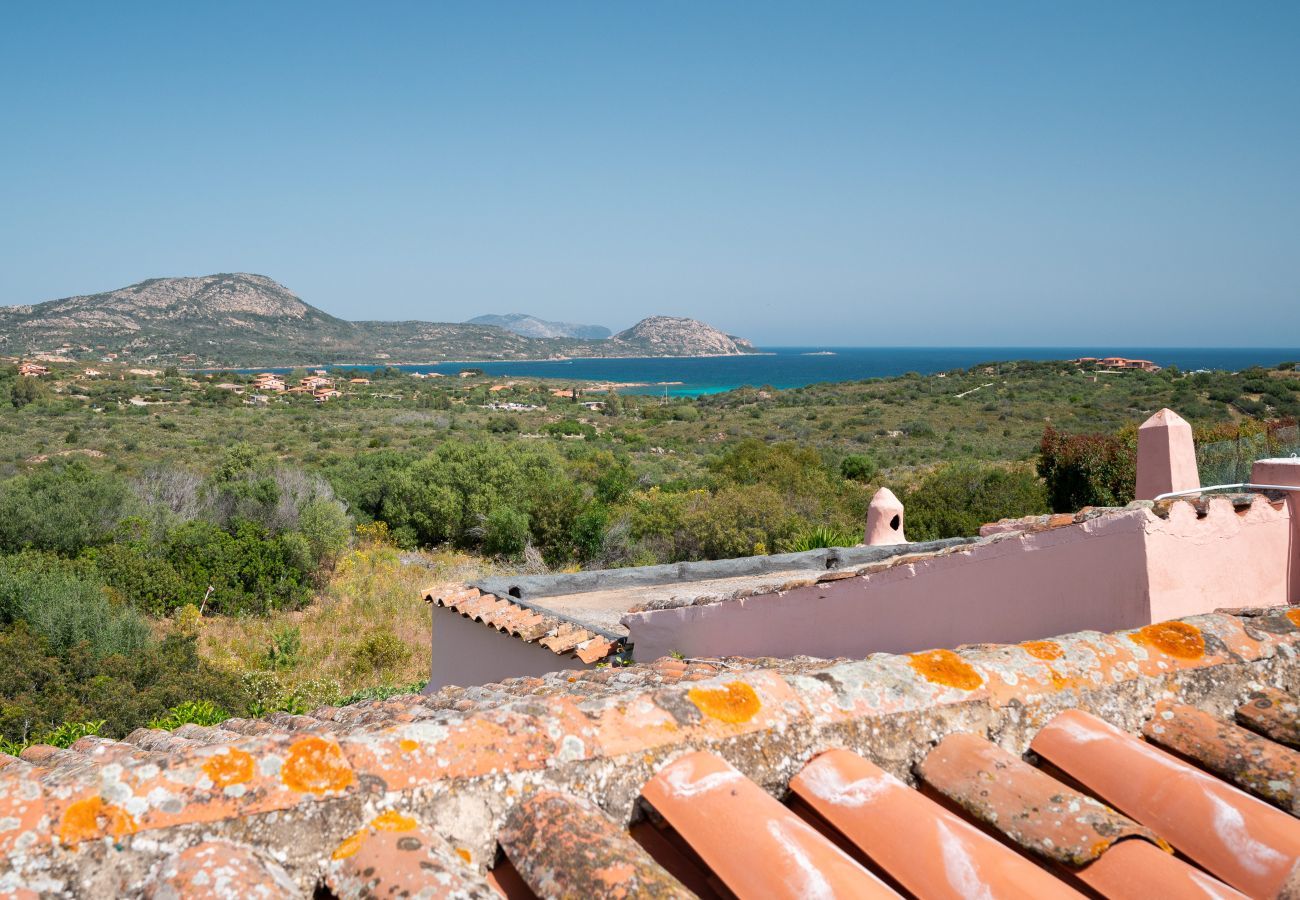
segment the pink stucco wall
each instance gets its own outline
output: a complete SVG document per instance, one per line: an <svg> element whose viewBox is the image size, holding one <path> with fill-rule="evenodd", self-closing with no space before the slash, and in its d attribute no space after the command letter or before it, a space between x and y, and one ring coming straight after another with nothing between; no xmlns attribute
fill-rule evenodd
<svg viewBox="0 0 1300 900"><path fill-rule="evenodd" d="M1192 505L1179 502L1166 520L1143 508L1114 513L1086 522L1035 533L1011 535L934 558L899 565L870 575L729 602L633 614L625 618L637 660L650 660L674 651L691 656L735 655L754 656L859 656L876 651L903 652L981 642L1013 642L1088 629L1110 631L1222 607L1284 602L1290 543L1290 514L1260 498L1248 512L1236 513L1228 501L1213 501L1208 516L1199 519Z"/></svg>
<svg viewBox="0 0 1300 900"><path fill-rule="evenodd" d="M1258 460L1253 465L1251 479L1252 483L1300 487L1300 458L1291 457ZM1286 501L1292 520L1292 550L1289 561L1290 571L1289 577L1288 602L1293 605L1300 605L1300 492L1289 492L1286 496Z"/></svg>
<svg viewBox="0 0 1300 900"><path fill-rule="evenodd" d="M1152 515L1146 531L1147 569L1151 622L1207 612L1220 607L1279 605L1287 603L1287 571L1291 545L1290 514L1281 503L1276 507L1258 495L1250 509L1237 514L1227 498L1210 499L1207 516L1198 520L1194 507L1188 503L1174 504L1166 521Z"/></svg>

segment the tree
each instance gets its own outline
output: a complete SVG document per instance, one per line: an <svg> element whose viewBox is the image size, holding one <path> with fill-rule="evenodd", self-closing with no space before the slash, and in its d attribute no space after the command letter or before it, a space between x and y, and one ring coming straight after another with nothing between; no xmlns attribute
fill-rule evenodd
<svg viewBox="0 0 1300 900"><path fill-rule="evenodd" d="M21 408L44 397L46 393L45 387L37 378L29 376L20 376L14 383L11 389L10 397L12 405L16 408Z"/></svg>
<svg viewBox="0 0 1300 900"><path fill-rule="evenodd" d="M348 547L353 524L342 504L336 500L313 499L301 508L298 519L298 528L306 540L314 567L332 571L338 558Z"/></svg>

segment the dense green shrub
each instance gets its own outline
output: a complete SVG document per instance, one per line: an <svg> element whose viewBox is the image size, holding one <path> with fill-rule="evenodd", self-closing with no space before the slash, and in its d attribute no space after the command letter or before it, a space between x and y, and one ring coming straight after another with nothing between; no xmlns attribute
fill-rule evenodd
<svg viewBox="0 0 1300 900"><path fill-rule="evenodd" d="M26 548L52 551L74 556L84 548L106 543L112 538L119 521L129 515L134 507L134 497L123 480L111 474L93 471L79 461L65 464L43 466L30 474L17 476L0 485L0 552L13 553Z"/></svg>
<svg viewBox="0 0 1300 900"><path fill-rule="evenodd" d="M391 631L377 629L366 636L352 650L353 666L360 672L381 671L401 665L411 654L410 647Z"/></svg>
<svg viewBox="0 0 1300 900"><path fill-rule="evenodd" d="M490 555L512 558L518 557L523 553L529 539L529 520L526 514L508 505L500 505L488 513L485 521L483 546L484 552Z"/></svg>
<svg viewBox="0 0 1300 900"><path fill-rule="evenodd" d="M311 560L305 541L299 533L270 534L263 526L247 521L235 521L233 534L206 520L182 524L169 534L163 552L183 582L183 594L176 599L176 606L199 602L208 595L208 586L214 588L207 605L208 609L229 614L238 612L263 613L273 609L298 608L310 599Z"/></svg>
<svg viewBox="0 0 1300 900"><path fill-rule="evenodd" d="M543 433L555 436L579 436L590 439L594 439L596 435L596 430L594 426L571 419L567 419L545 425L542 429Z"/></svg>
<svg viewBox="0 0 1300 900"><path fill-rule="evenodd" d="M840 471L842 476L846 479L866 483L871 482L876 476L878 468L874 460L867 456L859 454L853 454L845 457L841 462Z"/></svg>
<svg viewBox="0 0 1300 900"><path fill-rule="evenodd" d="M1004 518L1044 513L1049 509L1044 484L1031 471L974 463L952 463L939 468L904 496L907 538L914 541L976 535L981 524Z"/></svg>
<svg viewBox="0 0 1300 900"><path fill-rule="evenodd" d="M246 709L241 689L235 677L214 669L200 659L193 639L173 635L138 652L95 657L84 643L57 652L44 637L20 621L0 630L0 739L22 744L53 734L63 723L105 722L99 733L118 738L155 719L187 700L208 700L227 709Z"/></svg>
<svg viewBox="0 0 1300 900"><path fill-rule="evenodd" d="M23 554L10 557L0 557L0 625L21 621L42 637L52 651L59 653L81 645L94 657L136 653L149 642L149 626L136 611L124 604L112 602L101 584L85 574L79 574L72 564L57 559L43 558L38 554Z"/></svg>

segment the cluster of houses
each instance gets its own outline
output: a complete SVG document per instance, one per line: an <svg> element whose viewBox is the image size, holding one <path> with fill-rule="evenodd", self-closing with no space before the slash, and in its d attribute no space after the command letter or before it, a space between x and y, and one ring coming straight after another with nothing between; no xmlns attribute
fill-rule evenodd
<svg viewBox="0 0 1300 900"><path fill-rule="evenodd" d="M335 388L334 383L322 370L317 370L299 380L297 386L289 387L282 376L268 372L260 373L254 377L252 385L254 390L259 393L311 394L316 402L321 403L342 396L341 392ZM353 382L368 383L365 379L354 379Z"/></svg>
<svg viewBox="0 0 1300 900"><path fill-rule="evenodd" d="M1093 365L1099 368L1118 370L1124 370L1133 369L1151 372L1159 371L1162 367L1149 360L1135 359L1113 356L1103 358L1081 357L1073 361L1078 365Z"/></svg>

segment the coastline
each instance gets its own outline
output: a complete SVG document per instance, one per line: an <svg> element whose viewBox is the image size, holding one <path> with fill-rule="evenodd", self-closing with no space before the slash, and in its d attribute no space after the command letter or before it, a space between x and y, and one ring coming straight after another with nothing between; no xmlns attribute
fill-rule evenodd
<svg viewBox="0 0 1300 900"><path fill-rule="evenodd" d="M1118 352L1130 357L1151 359L1161 365L1189 373L1200 370L1238 372L1256 365L1269 367L1288 360L1300 360L1300 348L1125 348L1120 352L1111 347L974 348L932 347L928 348L838 347L830 353L823 347L767 347L754 353L683 356L582 356L555 358L442 360L435 362L384 361L340 363L310 366L360 374L390 365L403 372L453 375L466 368L480 368L486 377L497 380L535 379L560 384L626 386L617 388L639 394L666 391L677 397L725 392L745 386L787 389L822 383L838 383L895 377L914 373L925 376L989 365L1068 361L1079 357ZM205 369L195 371L206 374L225 371L247 374L260 371L289 372L298 365L265 368Z"/></svg>
<svg viewBox="0 0 1300 900"><path fill-rule="evenodd" d="M469 359L449 359L433 361L406 361L303 363L256 366L221 366L197 368L182 368L181 371L205 374L219 372L249 373L260 371L289 371L296 368L332 368L421 367L455 365L534 363L559 363L575 361L612 360L640 361L657 360L732 359L782 355L773 351L756 351L748 353L720 354L660 355L655 356L623 355Z"/></svg>

